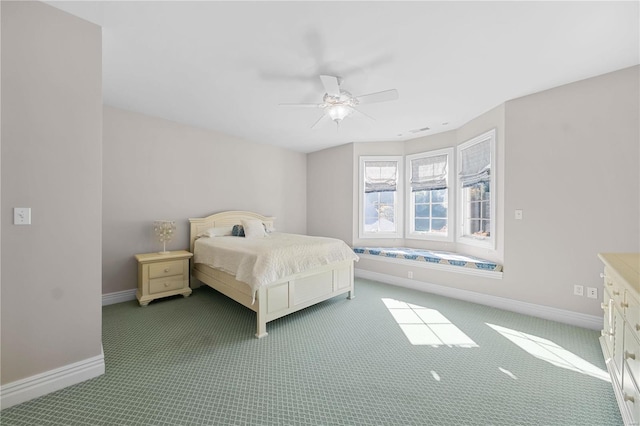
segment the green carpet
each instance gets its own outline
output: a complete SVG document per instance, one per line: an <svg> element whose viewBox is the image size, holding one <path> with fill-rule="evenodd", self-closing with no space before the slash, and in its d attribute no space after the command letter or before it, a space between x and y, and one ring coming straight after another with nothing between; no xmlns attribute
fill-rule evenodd
<svg viewBox="0 0 640 426"><path fill-rule="evenodd" d="M357 278L355 300L341 296L267 324L268 337L255 340L255 314L207 287L196 289L191 297L159 300L142 309L134 301L103 307L103 341L107 374L1 412L1 425L453 425L622 425L599 345L598 332Z"/></svg>

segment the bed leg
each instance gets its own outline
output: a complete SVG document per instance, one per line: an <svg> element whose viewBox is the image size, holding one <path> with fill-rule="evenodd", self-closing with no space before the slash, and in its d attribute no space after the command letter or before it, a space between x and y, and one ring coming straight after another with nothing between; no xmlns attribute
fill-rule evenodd
<svg viewBox="0 0 640 426"><path fill-rule="evenodd" d="M258 316L257 323L257 331L255 335L255 337L260 339L261 338L265 337L269 334L266 331L266 323L260 319L260 316L257 312L257 318Z"/></svg>
<svg viewBox="0 0 640 426"><path fill-rule="evenodd" d="M267 336L268 334L266 331L266 307L267 309L266 291L264 287L258 290L257 299L254 303L258 304L256 312L257 326L257 331L255 337L260 339Z"/></svg>

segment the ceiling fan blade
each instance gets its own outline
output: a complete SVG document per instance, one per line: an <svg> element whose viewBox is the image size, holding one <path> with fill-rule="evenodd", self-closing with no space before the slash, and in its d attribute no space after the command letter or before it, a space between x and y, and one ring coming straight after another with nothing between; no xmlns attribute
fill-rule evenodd
<svg viewBox="0 0 640 426"><path fill-rule="evenodd" d="M356 115L364 116L365 117L373 121L376 121L376 119L369 115L355 108L352 108L352 111L356 113Z"/></svg>
<svg viewBox="0 0 640 426"><path fill-rule="evenodd" d="M334 76L320 75L320 78L327 94L339 97L340 95L340 90L339 85L338 78Z"/></svg>
<svg viewBox="0 0 640 426"><path fill-rule="evenodd" d="M315 123L311 128L311 129L315 129L319 127L324 123L328 121L331 121L331 119L328 114L323 114Z"/></svg>
<svg viewBox="0 0 640 426"><path fill-rule="evenodd" d="M289 107L296 107L315 108L319 108L323 105L321 104L307 103L282 103L278 105L280 106Z"/></svg>
<svg viewBox="0 0 640 426"><path fill-rule="evenodd" d="M397 100L399 96L397 89L392 89L379 92L357 96L358 103L361 104L373 103Z"/></svg>

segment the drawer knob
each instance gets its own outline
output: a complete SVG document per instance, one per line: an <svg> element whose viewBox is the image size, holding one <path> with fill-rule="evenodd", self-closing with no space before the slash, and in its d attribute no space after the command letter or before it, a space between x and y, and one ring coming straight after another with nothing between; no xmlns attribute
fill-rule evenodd
<svg viewBox="0 0 640 426"><path fill-rule="evenodd" d="M633 396L625 394L624 392L623 399L625 401L626 401L630 402L635 403L635 398Z"/></svg>
<svg viewBox="0 0 640 426"><path fill-rule="evenodd" d="M629 304L624 302L621 302L620 305L622 308L628 308L629 306Z"/></svg>
<svg viewBox="0 0 640 426"><path fill-rule="evenodd" d="M170 284L165 282L164 285L164 287L168 287L169 285Z"/></svg>
<svg viewBox="0 0 640 426"><path fill-rule="evenodd" d="M631 359L635 360L636 358L636 357L635 353L631 353L625 350L624 356L625 354L625 359Z"/></svg>
<svg viewBox="0 0 640 426"><path fill-rule="evenodd" d="M636 331L640 331L640 324L636 324L635 327Z"/></svg>
<svg viewBox="0 0 640 426"><path fill-rule="evenodd" d="M615 290L613 292L614 297L615 296L621 295L620 294L620 292Z"/></svg>
<svg viewBox="0 0 640 426"><path fill-rule="evenodd" d="M613 284L611 281L607 280L606 281L606 285L608 286L612 286Z"/></svg>
<svg viewBox="0 0 640 426"><path fill-rule="evenodd" d="M170 270L170 268L165 268L164 271L166 273L168 273Z"/></svg>

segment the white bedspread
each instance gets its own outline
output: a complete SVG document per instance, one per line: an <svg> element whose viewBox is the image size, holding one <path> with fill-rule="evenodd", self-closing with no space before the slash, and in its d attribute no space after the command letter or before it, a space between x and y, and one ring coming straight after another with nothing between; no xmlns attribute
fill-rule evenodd
<svg viewBox="0 0 640 426"><path fill-rule="evenodd" d="M271 233L265 238L247 238L230 236L196 239L194 246L194 262L205 264L213 268L219 269L235 276L236 280L247 283L251 288L254 295L259 287L275 282L284 277L321 266L347 260L358 260L358 257L346 243L338 239L283 233Z"/></svg>

